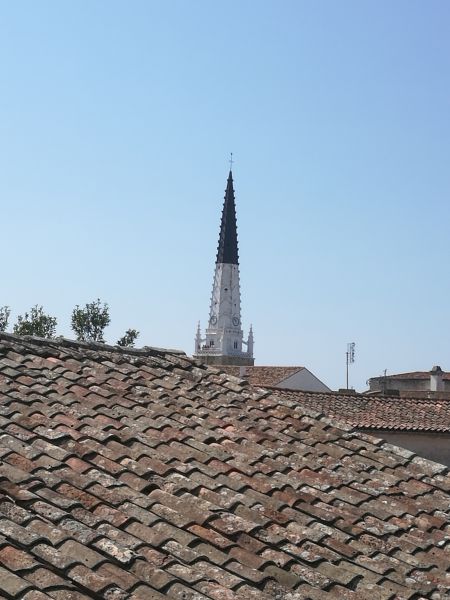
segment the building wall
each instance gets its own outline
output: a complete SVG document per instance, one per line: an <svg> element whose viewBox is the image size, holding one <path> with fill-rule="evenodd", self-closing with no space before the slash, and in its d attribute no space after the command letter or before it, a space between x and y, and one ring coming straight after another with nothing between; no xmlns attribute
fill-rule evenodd
<svg viewBox="0 0 450 600"><path fill-rule="evenodd" d="M430 390L430 379L422 380L418 379L416 380L412 379L408 380L398 379L389 379L389 384L393 389L397 389L400 391L410 391Z"/></svg>
<svg viewBox="0 0 450 600"><path fill-rule="evenodd" d="M369 432L378 437L379 437L394 445L402 447L414 452L420 456L450 467L450 433L407 432L398 432L374 430Z"/></svg>
<svg viewBox="0 0 450 600"><path fill-rule="evenodd" d="M208 354L206 353L199 353L193 356L204 364L218 366L254 366L254 358L249 356L241 355L232 356Z"/></svg>
<svg viewBox="0 0 450 600"><path fill-rule="evenodd" d="M388 390L410 391L424 391L430 389L430 380L410 379L401 379L389 378L384 380L383 376L379 378L372 378L369 382L371 391L376 391L383 390L385 386Z"/></svg>
<svg viewBox="0 0 450 600"><path fill-rule="evenodd" d="M307 369L303 367L303 369L280 382L276 387L287 389L318 392L328 392L332 391Z"/></svg>
<svg viewBox="0 0 450 600"><path fill-rule="evenodd" d="M383 377L378 377L369 379L369 387L371 391L379 391L385 388L389 390L410 391L430 391L430 379L397 379L394 377L387 378L385 381ZM444 380L443 383L445 391L450 391L450 380Z"/></svg>

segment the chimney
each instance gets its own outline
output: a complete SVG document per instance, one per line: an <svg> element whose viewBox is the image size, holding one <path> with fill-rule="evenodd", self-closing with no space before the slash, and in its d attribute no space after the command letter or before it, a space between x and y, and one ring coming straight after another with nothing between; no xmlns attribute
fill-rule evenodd
<svg viewBox="0 0 450 600"><path fill-rule="evenodd" d="M440 366L434 366L430 372L430 391L443 391L444 388L443 377L444 374Z"/></svg>
<svg viewBox="0 0 450 600"><path fill-rule="evenodd" d="M239 376L240 378L244 378L246 374L246 367L244 366L240 366L239 371Z"/></svg>

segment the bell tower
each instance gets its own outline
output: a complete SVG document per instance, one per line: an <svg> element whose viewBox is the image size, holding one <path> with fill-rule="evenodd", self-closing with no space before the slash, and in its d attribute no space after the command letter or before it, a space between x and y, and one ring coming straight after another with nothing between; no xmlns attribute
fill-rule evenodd
<svg viewBox="0 0 450 600"><path fill-rule="evenodd" d="M253 333L251 328L247 341L243 339L244 335L241 323L240 294L239 266L235 200L232 171L230 167L224 199L214 277L209 316L209 323L203 338L199 324L196 332L194 357L207 364L228 365L240 365L245 366L254 364L253 351Z"/></svg>

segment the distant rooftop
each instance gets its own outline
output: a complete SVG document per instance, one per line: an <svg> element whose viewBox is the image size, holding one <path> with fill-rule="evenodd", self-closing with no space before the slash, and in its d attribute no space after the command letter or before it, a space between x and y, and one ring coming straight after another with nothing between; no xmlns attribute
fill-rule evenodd
<svg viewBox="0 0 450 600"><path fill-rule="evenodd" d="M298 372L303 370L306 367L300 366L255 366L245 367L244 370L234 366L220 366L219 368L229 374L238 377L240 376L249 381L252 385L267 386L277 386L279 383Z"/></svg>
<svg viewBox="0 0 450 600"><path fill-rule="evenodd" d="M430 373L434 371L415 371L413 372L408 372L395 374L381 375L370 378L370 380L387 379L389 380L392 379L406 380L411 379L418 380L422 379L425 380L430 378ZM450 372L446 372L442 371L442 375L444 380L450 380Z"/></svg>
<svg viewBox="0 0 450 600"><path fill-rule="evenodd" d="M322 393L283 390L279 392L292 399L296 399L301 405L321 412L331 418L336 419L359 429L395 431L450 432L450 398L442 399L436 399L413 397L409 398L405 397L397 398L389 396L360 394Z"/></svg>

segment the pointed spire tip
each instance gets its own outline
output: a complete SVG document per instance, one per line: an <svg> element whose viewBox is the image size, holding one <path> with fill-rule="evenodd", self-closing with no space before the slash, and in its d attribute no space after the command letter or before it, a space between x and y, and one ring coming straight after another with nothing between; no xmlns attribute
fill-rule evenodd
<svg viewBox="0 0 450 600"><path fill-rule="evenodd" d="M226 263L238 265L238 252L237 231L235 203L232 174L230 170L226 187L222 214L218 248L216 263Z"/></svg>

